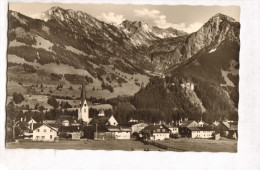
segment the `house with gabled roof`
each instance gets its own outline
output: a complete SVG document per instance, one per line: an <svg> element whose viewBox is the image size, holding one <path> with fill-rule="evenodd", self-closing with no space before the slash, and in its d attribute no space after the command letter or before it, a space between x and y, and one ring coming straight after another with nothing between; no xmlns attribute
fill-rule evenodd
<svg viewBox="0 0 260 170"><path fill-rule="evenodd" d="M29 124L34 123L32 124L37 123L33 118L32 118L28 121L26 122Z"/></svg>
<svg viewBox="0 0 260 170"><path fill-rule="evenodd" d="M83 135L83 131L82 126L73 126L70 125L66 126L60 126L58 130L58 136L62 138L71 138L73 140L79 140Z"/></svg>
<svg viewBox="0 0 260 170"><path fill-rule="evenodd" d="M97 116L91 119L92 120L88 123L91 125L96 125L94 124L103 125L110 126L108 125L113 126L117 126L118 124L118 123L114 117L113 115L106 115L102 116Z"/></svg>
<svg viewBox="0 0 260 170"><path fill-rule="evenodd" d="M84 127L87 129L83 132L87 134L83 134L89 137L87 138L91 138L95 140L110 140L115 139L119 140L126 139L130 139L131 135L131 129L130 127L122 126L109 126L96 124L96 125Z"/></svg>
<svg viewBox="0 0 260 170"><path fill-rule="evenodd" d="M179 134L183 136L187 136L189 135L188 132L189 134L188 128L191 127L196 127L198 126L198 122L194 120L186 120L182 122L181 123L179 127Z"/></svg>
<svg viewBox="0 0 260 170"><path fill-rule="evenodd" d="M172 135L176 135L179 134L179 128L176 126L169 124L165 124L165 125L170 131L171 136Z"/></svg>
<svg viewBox="0 0 260 170"><path fill-rule="evenodd" d="M79 123L76 117L73 117L69 115L61 115L57 118L56 123L57 125L61 126L65 124L74 125L79 125Z"/></svg>
<svg viewBox="0 0 260 170"><path fill-rule="evenodd" d="M42 123L36 123L35 125L34 123L33 130L33 140L36 141L54 141L55 137L57 137L58 132L58 128L54 123L53 125Z"/></svg>
<svg viewBox="0 0 260 170"><path fill-rule="evenodd" d="M200 126L196 127L190 127L186 128L188 129L188 136L186 137L197 138L202 138L206 139L213 138L214 133L215 135L215 130L208 126Z"/></svg>
<svg viewBox="0 0 260 170"><path fill-rule="evenodd" d="M139 123L131 123L130 128L131 126L131 132L132 134L136 132L137 133L138 133L143 129L149 125L146 123L141 123L143 122Z"/></svg>
<svg viewBox="0 0 260 170"><path fill-rule="evenodd" d="M150 140L162 140L169 139L170 135L170 129L168 129L165 125L157 124L152 124L154 125L150 125L141 130L142 137L145 139Z"/></svg>

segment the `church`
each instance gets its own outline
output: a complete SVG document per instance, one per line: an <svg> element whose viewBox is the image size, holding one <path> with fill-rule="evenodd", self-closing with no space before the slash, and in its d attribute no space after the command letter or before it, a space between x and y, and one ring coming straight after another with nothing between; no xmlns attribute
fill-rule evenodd
<svg viewBox="0 0 260 170"><path fill-rule="evenodd" d="M104 110L99 110L99 114L95 117L94 115L94 118L90 118L89 111L89 107L87 103L86 92L85 85L85 81L83 81L81 90L80 103L78 111L78 120L80 120L84 122L85 124L92 125L98 124L107 125L117 126L118 124L118 123L114 117L113 115L105 115Z"/></svg>
<svg viewBox="0 0 260 170"><path fill-rule="evenodd" d="M87 103L86 97L85 82L86 81L83 81L81 90L80 103L78 111L78 120L81 120L86 123L87 123L88 125L91 120L91 118L89 118L89 107Z"/></svg>

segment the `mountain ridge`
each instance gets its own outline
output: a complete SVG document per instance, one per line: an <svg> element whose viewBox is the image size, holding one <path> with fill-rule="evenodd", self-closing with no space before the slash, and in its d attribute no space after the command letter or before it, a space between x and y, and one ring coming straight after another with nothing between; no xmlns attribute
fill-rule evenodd
<svg viewBox="0 0 260 170"><path fill-rule="evenodd" d="M9 11L8 44L8 96L17 88L25 94L44 95L53 95L57 96L65 94L74 99L79 92L78 87L83 77L86 81L88 94L98 98L112 98L121 95L138 96L138 100L144 100L153 88L154 94L150 100L159 102L159 105L163 106L162 100L152 99L158 95L163 98L165 93L170 94L167 106L173 106L182 113L200 112L204 109L206 114L226 115L237 113L238 93L238 76L240 39L239 38L240 24L229 17L222 14L217 14L211 18L196 32L175 37L160 38L149 29L159 29L155 27L148 27L145 23L137 21L125 21L125 25L118 27L98 20L90 15L75 11L55 7L50 10L48 17L43 16L46 20L33 19L16 12ZM187 83L193 83L195 88L189 92L185 91ZM160 75L162 78L157 81L150 80L159 84L149 82L149 78L156 76ZM182 101L188 105L194 105L193 110L186 110L190 107L181 108ZM56 90L52 87L59 83L66 88ZM35 84L43 83L46 88L39 89L35 88ZM137 101L133 101L138 110L146 109L139 105ZM174 91L183 89L178 95L180 100L172 98L178 93ZM166 109L167 117L171 115L171 110ZM174 34L175 29L164 29L159 31L171 30ZM179 83L178 87L173 87L175 83ZM213 105L215 99L217 106ZM179 77L176 81L173 77ZM176 101L178 104L170 104ZM197 104L192 101L196 99Z"/></svg>

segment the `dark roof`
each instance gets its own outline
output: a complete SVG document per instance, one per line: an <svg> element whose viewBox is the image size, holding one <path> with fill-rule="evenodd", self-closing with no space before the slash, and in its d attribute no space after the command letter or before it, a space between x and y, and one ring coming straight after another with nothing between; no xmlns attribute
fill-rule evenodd
<svg viewBox="0 0 260 170"><path fill-rule="evenodd" d="M58 128L59 126L55 123L43 123L50 126L54 128Z"/></svg>
<svg viewBox="0 0 260 170"><path fill-rule="evenodd" d="M78 132L82 131L82 127L80 126L62 126L59 128L59 132Z"/></svg>
<svg viewBox="0 0 260 170"><path fill-rule="evenodd" d="M33 126L33 130L37 129L38 128L42 125L44 124L42 123L34 123Z"/></svg>
<svg viewBox="0 0 260 170"><path fill-rule="evenodd" d="M195 120L186 120L188 121L183 121L181 125L179 126L184 127L186 127L191 124L191 123L195 121L197 123Z"/></svg>
<svg viewBox="0 0 260 170"><path fill-rule="evenodd" d="M237 130L238 128L238 122L230 122L230 130Z"/></svg>
<svg viewBox="0 0 260 170"><path fill-rule="evenodd" d="M230 125L229 122L221 122L221 124L225 126L229 129L230 129Z"/></svg>
<svg viewBox="0 0 260 170"><path fill-rule="evenodd" d="M103 116L97 116L93 118L92 119L89 123L89 124L93 124L94 126L94 124L105 125L111 117L113 115L107 115Z"/></svg>
<svg viewBox="0 0 260 170"><path fill-rule="evenodd" d="M52 125L44 123L36 123L34 124L33 125L33 130L34 130L42 126L43 125L45 125L50 128L56 131L58 131L54 126L56 126L54 123L52 127Z"/></svg>
<svg viewBox="0 0 260 170"><path fill-rule="evenodd" d="M171 125L166 124L163 126L166 126L168 128L178 128L178 127Z"/></svg>
<svg viewBox="0 0 260 170"><path fill-rule="evenodd" d="M141 132L148 132L149 133L155 131L155 130L163 128L167 130L167 133L170 131L167 127L163 125L157 125L159 124L155 125L150 125L141 130Z"/></svg>
<svg viewBox="0 0 260 170"><path fill-rule="evenodd" d="M60 115L58 119L60 119L62 123L64 120L68 120L70 124L71 123L74 123L75 121L78 122L78 120L77 119L72 117L73 116L67 115Z"/></svg>
<svg viewBox="0 0 260 170"><path fill-rule="evenodd" d="M189 130L194 131L210 131L214 130L210 127L208 126L205 126L201 127L188 127Z"/></svg>
<svg viewBox="0 0 260 170"><path fill-rule="evenodd" d="M125 132L123 131L127 132L130 132L131 130L131 128L130 127L122 126L107 126L105 127L109 130L107 131L114 132Z"/></svg>
<svg viewBox="0 0 260 170"><path fill-rule="evenodd" d="M84 131L89 131L94 132L98 131L99 132L108 132L108 130L105 126L101 125L96 125L98 126L94 125L91 125L93 126L88 126L84 127Z"/></svg>
<svg viewBox="0 0 260 170"><path fill-rule="evenodd" d="M26 122L22 122L20 120L16 126L18 126L23 130L30 130L30 128L28 128L28 123Z"/></svg>

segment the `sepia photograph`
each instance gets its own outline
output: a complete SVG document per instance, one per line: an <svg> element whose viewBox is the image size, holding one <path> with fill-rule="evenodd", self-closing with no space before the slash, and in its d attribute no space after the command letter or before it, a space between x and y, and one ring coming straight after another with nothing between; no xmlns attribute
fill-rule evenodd
<svg viewBox="0 0 260 170"><path fill-rule="evenodd" d="M163 152L220 152L237 153L237 146L239 137L238 126L240 121L238 113L239 104L240 56L240 6L161 5L125 4L55 3L9 2L7 19L6 90L5 116L5 148L12 150L18 149L93 150L150 151Z"/></svg>

